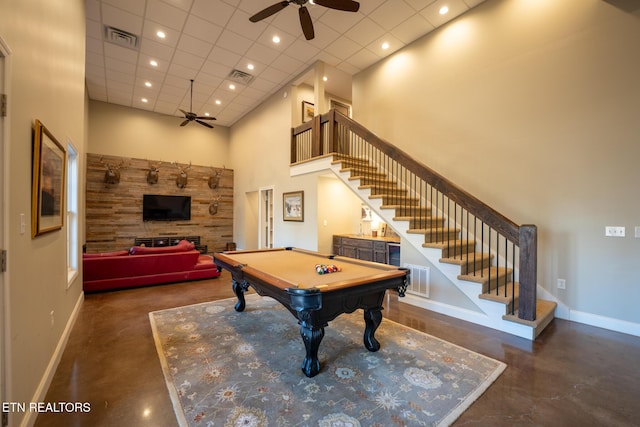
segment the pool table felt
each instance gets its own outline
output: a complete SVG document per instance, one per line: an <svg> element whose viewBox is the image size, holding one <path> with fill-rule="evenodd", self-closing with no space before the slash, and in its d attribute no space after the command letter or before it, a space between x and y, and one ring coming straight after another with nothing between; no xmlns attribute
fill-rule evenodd
<svg viewBox="0 0 640 427"><path fill-rule="evenodd" d="M383 278L391 278L405 275L407 273L393 266L363 261L345 257L336 256L331 260L329 256L297 249L288 250L282 249L258 251L242 251L223 253L221 259L226 256L229 263L237 265L242 264L244 273L262 277L266 275L276 279L270 283L282 289L291 288L307 289L316 287L323 292L370 282L374 282ZM342 271L326 274L318 274L315 268L315 264L337 265Z"/></svg>

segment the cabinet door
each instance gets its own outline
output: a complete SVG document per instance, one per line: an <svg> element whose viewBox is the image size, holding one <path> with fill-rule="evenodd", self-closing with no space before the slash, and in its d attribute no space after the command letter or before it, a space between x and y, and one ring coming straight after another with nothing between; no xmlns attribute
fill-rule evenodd
<svg viewBox="0 0 640 427"><path fill-rule="evenodd" d="M341 255L346 257L357 258L358 258L358 249L354 247L350 246L345 246L343 245L341 249L342 253Z"/></svg>
<svg viewBox="0 0 640 427"><path fill-rule="evenodd" d="M367 249L359 248L358 250L358 254L357 258L361 260L368 261L374 261L374 253L372 249Z"/></svg>
<svg viewBox="0 0 640 427"><path fill-rule="evenodd" d="M387 262L386 251L375 251L374 254L374 261L380 263L386 264Z"/></svg>

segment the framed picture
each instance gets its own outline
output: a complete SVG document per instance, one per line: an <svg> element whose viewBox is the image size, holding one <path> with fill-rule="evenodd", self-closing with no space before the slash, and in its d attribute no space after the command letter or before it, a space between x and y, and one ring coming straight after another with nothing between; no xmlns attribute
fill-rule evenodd
<svg viewBox="0 0 640 427"><path fill-rule="evenodd" d="M312 120L314 116L314 104L310 103L306 101L302 101L302 123Z"/></svg>
<svg viewBox="0 0 640 427"><path fill-rule="evenodd" d="M40 121L36 119L35 124L33 143L32 192L32 238L62 228L65 213L66 165L66 150Z"/></svg>
<svg viewBox="0 0 640 427"><path fill-rule="evenodd" d="M283 221L297 221L301 222L304 221L304 195L303 191L298 191L294 192L283 193Z"/></svg>

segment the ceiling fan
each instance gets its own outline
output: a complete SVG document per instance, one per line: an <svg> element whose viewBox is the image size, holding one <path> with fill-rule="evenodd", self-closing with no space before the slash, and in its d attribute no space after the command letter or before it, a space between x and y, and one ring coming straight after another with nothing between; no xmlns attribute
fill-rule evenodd
<svg viewBox="0 0 640 427"><path fill-rule="evenodd" d="M329 8L343 11L358 12L360 4L356 1L348 0L285 0L274 4L266 8L249 18L251 22L258 22L280 11L292 3L299 5L299 16L302 29L306 39L310 40L314 38L314 29L310 14L305 5L310 2L316 4Z"/></svg>
<svg viewBox="0 0 640 427"><path fill-rule="evenodd" d="M193 96L193 84L194 80L192 79L190 80L191 84L190 109L190 111L188 112L182 109L178 109L184 114L185 120L179 126L186 126L190 122L194 121L200 124L209 128L213 128L213 126L201 120L216 120L215 117L202 116L198 116L197 114L192 112L193 108L192 106Z"/></svg>

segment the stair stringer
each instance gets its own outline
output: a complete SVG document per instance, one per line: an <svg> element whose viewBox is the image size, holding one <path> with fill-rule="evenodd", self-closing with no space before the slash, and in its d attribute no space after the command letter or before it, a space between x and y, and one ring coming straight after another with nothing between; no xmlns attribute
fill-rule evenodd
<svg viewBox="0 0 640 427"><path fill-rule="evenodd" d="M434 268L438 270L472 302L480 311L474 311L410 295L405 296L401 301L476 324L494 329L527 339L531 340L535 339L535 329L527 325L504 320L505 303L478 298L482 291L482 284L457 279L460 272L460 266L440 262L442 255L441 249L423 247L424 235L406 233L409 228L409 221L394 219L395 209L382 209L382 200L370 197L372 191L368 188L359 188L360 180L349 179L351 171L343 170L340 163L333 163L333 156L325 156L302 164L291 166L290 176L295 176L329 170L347 186L389 226L422 254Z"/></svg>

